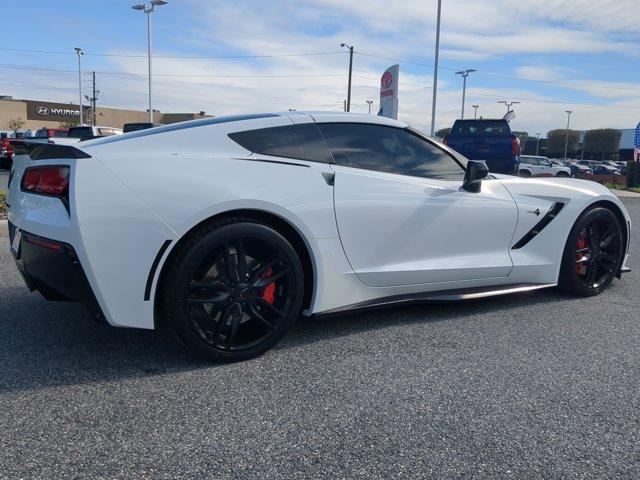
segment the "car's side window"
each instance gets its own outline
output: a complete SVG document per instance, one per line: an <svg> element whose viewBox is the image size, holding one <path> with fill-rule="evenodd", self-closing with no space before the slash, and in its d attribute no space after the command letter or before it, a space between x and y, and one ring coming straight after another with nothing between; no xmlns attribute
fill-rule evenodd
<svg viewBox="0 0 640 480"><path fill-rule="evenodd" d="M266 155L298 159L324 163L334 163L331 155L315 123L299 124L266 128L230 133L229 138L248 150L255 153Z"/></svg>
<svg viewBox="0 0 640 480"><path fill-rule="evenodd" d="M465 171L449 154L409 131L404 129L379 125L352 123L320 123L318 126L330 149L336 164L345 166L382 172L427 178L449 180L462 180Z"/></svg>

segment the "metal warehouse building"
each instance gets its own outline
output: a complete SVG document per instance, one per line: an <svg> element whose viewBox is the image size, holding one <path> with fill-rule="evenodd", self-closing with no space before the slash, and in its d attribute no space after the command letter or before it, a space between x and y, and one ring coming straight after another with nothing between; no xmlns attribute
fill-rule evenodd
<svg viewBox="0 0 640 480"><path fill-rule="evenodd" d="M10 130L9 121L19 119L25 122L21 128L35 130L43 127L52 128L57 128L66 122L79 122L79 108L77 104L65 103L56 103L44 101L15 99L5 96L0 96L0 130ZM143 122L148 122L148 112L144 110L132 110L102 107L97 107L94 115L89 106L83 106L84 123L92 124L95 116L96 125L120 128L126 123ZM205 112L193 113L163 113L154 111L154 123L166 124L206 117Z"/></svg>

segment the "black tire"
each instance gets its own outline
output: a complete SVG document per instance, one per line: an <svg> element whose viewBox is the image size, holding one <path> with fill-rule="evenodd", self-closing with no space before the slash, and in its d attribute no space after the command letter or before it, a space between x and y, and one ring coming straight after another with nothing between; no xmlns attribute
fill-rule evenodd
<svg viewBox="0 0 640 480"><path fill-rule="evenodd" d="M233 218L207 224L195 231L179 247L179 251L170 260L160 290L163 321L174 329L180 340L190 349L200 355L212 360L230 362L244 360L260 355L272 347L291 329L301 312L304 290L304 278L302 265L295 250L283 236L271 227L251 219Z"/></svg>
<svg viewBox="0 0 640 480"><path fill-rule="evenodd" d="M570 177L570 174L561 171L556 174L557 177L566 177L566 178Z"/></svg>
<svg viewBox="0 0 640 480"><path fill-rule="evenodd" d="M532 175L532 173L528 170L520 170L519 172L519 176L524 177L531 177Z"/></svg>
<svg viewBox="0 0 640 480"><path fill-rule="evenodd" d="M564 250L559 280L559 287L567 293L582 296L591 296L599 294L610 285L620 268L624 259L624 244L622 227L618 218L610 209L602 207L594 207L583 212L570 231Z"/></svg>

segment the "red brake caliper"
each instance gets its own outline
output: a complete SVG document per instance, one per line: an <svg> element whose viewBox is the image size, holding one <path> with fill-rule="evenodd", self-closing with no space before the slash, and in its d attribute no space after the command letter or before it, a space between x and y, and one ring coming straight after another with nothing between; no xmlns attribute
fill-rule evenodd
<svg viewBox="0 0 640 480"><path fill-rule="evenodd" d="M275 300L276 286L275 282L272 282L265 287L262 296L264 300L270 304L273 304ZM273 273L272 268L268 268L262 275L261 279L268 279Z"/></svg>
<svg viewBox="0 0 640 480"><path fill-rule="evenodd" d="M577 245L577 249L578 251L576 256L576 260L580 260L585 254L580 250L586 249L588 244L586 236L583 235L578 238ZM582 275L586 273L586 266L587 268L585 261L580 263L576 263L576 274Z"/></svg>

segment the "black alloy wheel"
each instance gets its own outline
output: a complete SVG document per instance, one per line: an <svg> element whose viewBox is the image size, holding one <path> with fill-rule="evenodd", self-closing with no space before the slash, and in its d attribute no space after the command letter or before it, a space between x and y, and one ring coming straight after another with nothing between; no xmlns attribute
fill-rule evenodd
<svg viewBox="0 0 640 480"><path fill-rule="evenodd" d="M300 313L304 288L302 267L295 251L286 239L270 227L259 223L240 222L224 225L197 236L182 247L188 250L174 262L175 274L168 283L173 289L169 302L170 317L180 338L188 347L212 359L227 361L243 360L261 354L280 340L292 326Z"/></svg>
<svg viewBox="0 0 640 480"><path fill-rule="evenodd" d="M595 295L605 289L613 280L620 269L624 258L624 241L622 229L619 220L611 210L602 207L589 210L580 217L574 226L569 237L565 248L560 278L560 286L567 291L581 295Z"/></svg>

